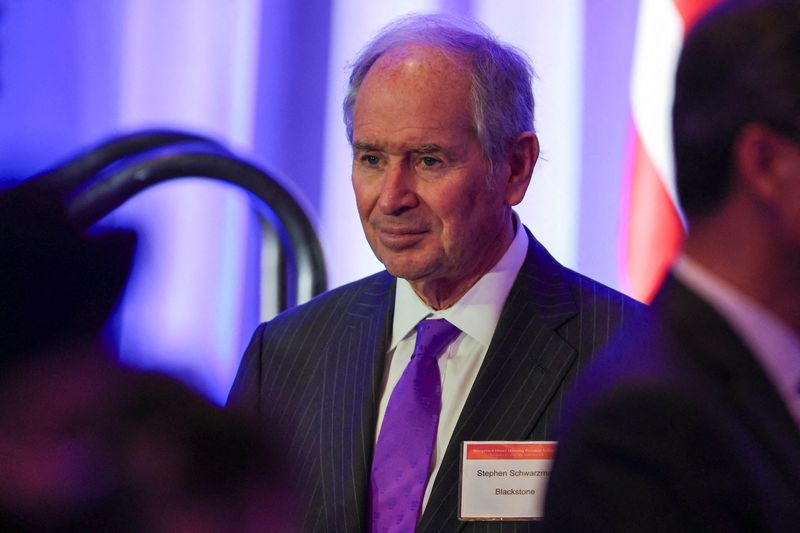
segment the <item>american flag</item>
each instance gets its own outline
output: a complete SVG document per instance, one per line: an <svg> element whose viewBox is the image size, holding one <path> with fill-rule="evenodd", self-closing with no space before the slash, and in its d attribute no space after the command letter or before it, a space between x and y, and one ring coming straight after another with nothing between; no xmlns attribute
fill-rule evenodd
<svg viewBox="0 0 800 533"><path fill-rule="evenodd" d="M631 131L628 154L627 175L627 209L623 213L621 240L622 263L627 275L628 292L639 300L649 302L653 296L682 243L685 229L677 202L672 154L671 113L675 69L683 37L696 20L721 0L642 0L640 4L631 78Z"/></svg>

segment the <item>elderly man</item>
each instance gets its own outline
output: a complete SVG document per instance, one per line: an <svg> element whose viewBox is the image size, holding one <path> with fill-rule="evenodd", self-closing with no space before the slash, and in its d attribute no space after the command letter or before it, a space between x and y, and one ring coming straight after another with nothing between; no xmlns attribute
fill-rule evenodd
<svg viewBox="0 0 800 533"><path fill-rule="evenodd" d="M547 496L545 521L551 531L796 531L800 525L800 234L800 1L727 2L698 23L688 36L679 62L673 112L674 138L679 195L690 227L685 249L653 305L655 320L650 326L608 348L609 359L600 355L569 403L565 426Z"/></svg>
<svg viewBox="0 0 800 533"><path fill-rule="evenodd" d="M365 235L387 270L337 289L259 326L244 357L228 402L258 415L276 412L282 423L295 429L288 437L305 467L298 475L306 498L305 530L454 531L465 525L457 519L460 444L467 440L550 440L564 389L596 349L641 305L559 265L522 225L511 208L524 198L539 151L534 131L530 65L518 52L500 43L480 27L466 27L439 16L414 16L388 26L364 49L353 68L343 112L353 151L352 182ZM503 523L483 524L479 530L503 530ZM526 530L530 525L509 523L514 530Z"/></svg>

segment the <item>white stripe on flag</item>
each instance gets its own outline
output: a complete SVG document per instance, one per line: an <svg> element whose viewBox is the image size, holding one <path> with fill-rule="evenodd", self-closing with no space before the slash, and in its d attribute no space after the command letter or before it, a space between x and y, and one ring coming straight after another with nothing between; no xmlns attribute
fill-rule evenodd
<svg viewBox="0 0 800 533"><path fill-rule="evenodd" d="M677 198L674 181L671 129L671 109L674 91L674 75L683 37L684 30L682 18L671 0L643 0L640 6L631 80L631 102L633 119L643 145L648 154L673 202L677 205Z"/></svg>

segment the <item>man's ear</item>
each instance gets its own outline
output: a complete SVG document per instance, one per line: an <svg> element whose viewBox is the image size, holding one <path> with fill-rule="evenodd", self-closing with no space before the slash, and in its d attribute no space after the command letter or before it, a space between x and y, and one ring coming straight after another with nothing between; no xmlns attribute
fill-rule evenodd
<svg viewBox="0 0 800 533"><path fill-rule="evenodd" d="M519 204L525 195L530 182L533 170L539 155L539 144L537 136L530 130L519 134L512 143L509 150L508 162L510 172L505 187L505 200L507 204L513 206Z"/></svg>
<svg viewBox="0 0 800 533"><path fill-rule="evenodd" d="M760 200L771 204L779 200L783 190L783 180L788 170L787 166L791 160L793 145L791 141L762 124L758 123L752 123L746 125L739 133L733 145L733 160L736 166L735 171L741 181L741 186Z"/></svg>

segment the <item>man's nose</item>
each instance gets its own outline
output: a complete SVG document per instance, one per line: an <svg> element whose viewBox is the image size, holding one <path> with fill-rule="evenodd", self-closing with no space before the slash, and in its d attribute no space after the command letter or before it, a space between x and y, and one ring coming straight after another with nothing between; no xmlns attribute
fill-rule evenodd
<svg viewBox="0 0 800 533"><path fill-rule="evenodd" d="M398 215L405 211L414 207L418 204L418 198L415 191L416 178L413 169L410 168L405 161L397 161L389 164L386 171L383 184L378 202L378 206L383 214L388 215Z"/></svg>

